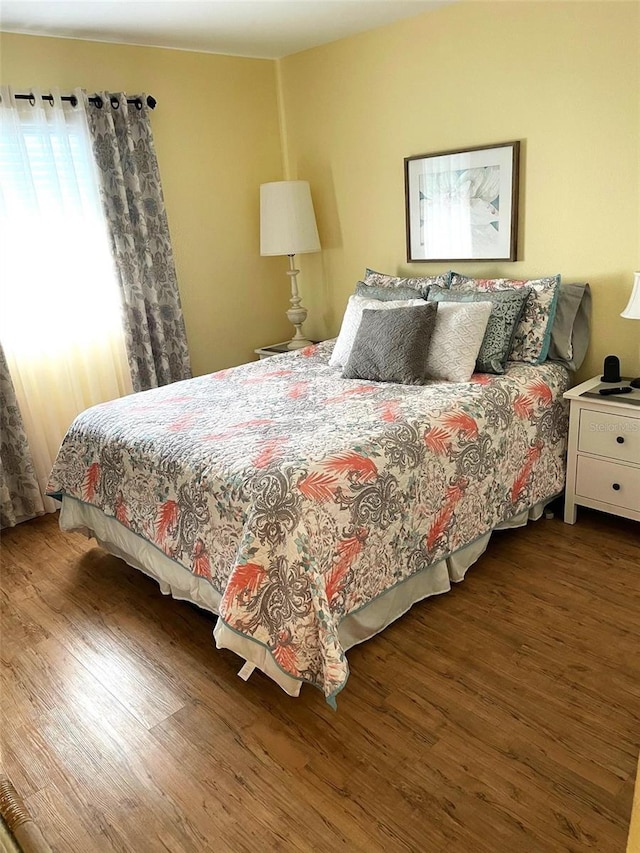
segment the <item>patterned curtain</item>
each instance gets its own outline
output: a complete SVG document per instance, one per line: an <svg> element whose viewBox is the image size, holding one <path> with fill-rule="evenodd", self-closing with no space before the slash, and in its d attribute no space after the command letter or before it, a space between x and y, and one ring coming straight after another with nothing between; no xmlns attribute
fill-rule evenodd
<svg viewBox="0 0 640 853"><path fill-rule="evenodd" d="M1 432L0 455L0 524L2 528L14 526L20 522L43 513L44 508L21 416L2 345L0 343L0 400Z"/></svg>
<svg viewBox="0 0 640 853"><path fill-rule="evenodd" d="M128 104L126 94L98 93L104 103L101 108L88 103L88 120L114 258L123 296L125 335L133 389L139 391L188 378L191 374L185 329L163 196L145 96L136 97L136 104Z"/></svg>

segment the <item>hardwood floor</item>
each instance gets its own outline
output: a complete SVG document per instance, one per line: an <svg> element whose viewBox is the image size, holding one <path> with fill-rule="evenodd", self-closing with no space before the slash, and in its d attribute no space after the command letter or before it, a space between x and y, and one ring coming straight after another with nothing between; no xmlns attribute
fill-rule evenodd
<svg viewBox="0 0 640 853"><path fill-rule="evenodd" d="M427 851L507 853L514 851L624 851L640 741L640 525L580 509L577 526L569 527L557 518L495 535L485 556L450 593L423 602L379 636L349 652L351 677L334 713L312 687L293 700L257 671L246 684L236 676L240 660L213 647L213 620L190 605L163 597L155 583L78 535L60 533L55 516L47 516L2 533L2 764L55 851L216 851Z"/></svg>

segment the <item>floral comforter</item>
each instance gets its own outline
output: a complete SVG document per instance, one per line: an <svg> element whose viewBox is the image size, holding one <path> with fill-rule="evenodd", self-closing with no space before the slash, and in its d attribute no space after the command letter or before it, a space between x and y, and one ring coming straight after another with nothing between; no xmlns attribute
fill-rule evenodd
<svg viewBox="0 0 640 853"><path fill-rule="evenodd" d="M143 392L91 408L76 419L64 440L51 475L49 493L73 497L97 507L157 547L186 570L207 580L221 595L220 617L231 629L267 647L283 672L321 688L331 703L348 678L348 666L336 632L341 619L400 582L476 539L500 522L563 490L568 416L561 395L568 386L568 373L561 365L511 365L504 376L477 374L466 384L436 383L422 387L347 380L328 364L332 341L315 347Z"/></svg>

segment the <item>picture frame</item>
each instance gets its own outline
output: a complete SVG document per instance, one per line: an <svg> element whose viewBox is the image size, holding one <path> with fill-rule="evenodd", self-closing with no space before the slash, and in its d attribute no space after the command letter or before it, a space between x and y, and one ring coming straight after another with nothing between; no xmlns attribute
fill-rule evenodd
<svg viewBox="0 0 640 853"><path fill-rule="evenodd" d="M520 141L509 142L408 157L404 159L407 256L407 262L485 260L517 261L518 202Z"/></svg>

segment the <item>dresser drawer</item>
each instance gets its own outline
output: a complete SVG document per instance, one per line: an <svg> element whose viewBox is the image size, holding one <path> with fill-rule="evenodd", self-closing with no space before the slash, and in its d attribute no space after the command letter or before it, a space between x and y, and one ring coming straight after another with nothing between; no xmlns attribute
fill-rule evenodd
<svg viewBox="0 0 640 853"><path fill-rule="evenodd" d="M612 462L586 457L578 457L577 465L575 494L579 496L607 503L633 511L640 511L640 468L634 468Z"/></svg>
<svg viewBox="0 0 640 853"><path fill-rule="evenodd" d="M605 413L585 408L581 410L578 443L578 451L584 452L626 462L631 462L640 465L640 418Z"/></svg>

